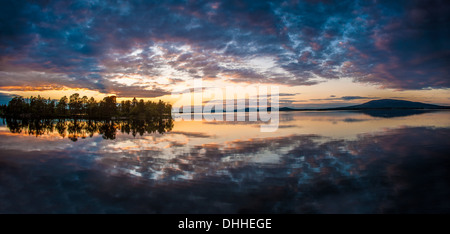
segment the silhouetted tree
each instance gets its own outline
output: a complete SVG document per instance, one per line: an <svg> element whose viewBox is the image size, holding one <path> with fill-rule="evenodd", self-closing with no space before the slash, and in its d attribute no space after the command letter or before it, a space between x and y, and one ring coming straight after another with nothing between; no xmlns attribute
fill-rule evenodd
<svg viewBox="0 0 450 234"><path fill-rule="evenodd" d="M86 112L87 116L93 118L93 117L97 117L98 108L97 107L97 103L93 97L92 97L87 101Z"/></svg>
<svg viewBox="0 0 450 234"><path fill-rule="evenodd" d="M110 97L105 97L100 103L100 110L102 117L106 118L110 118L117 115L117 109L116 100L116 96L108 96Z"/></svg>
<svg viewBox="0 0 450 234"><path fill-rule="evenodd" d="M125 117L129 116L131 109L131 103L128 99L127 101L122 101L120 107L121 116L127 116Z"/></svg>
<svg viewBox="0 0 450 234"><path fill-rule="evenodd" d="M56 106L56 114L59 116L66 116L67 114L67 108L68 100L66 96L63 96L59 101L57 105Z"/></svg>
<svg viewBox="0 0 450 234"><path fill-rule="evenodd" d="M25 113L26 105L27 105L22 97L15 97L11 100L10 100L6 109L7 114L9 114L13 117L19 117Z"/></svg>
<svg viewBox="0 0 450 234"><path fill-rule="evenodd" d="M81 113L82 115L86 115L87 114L87 110L88 98L87 96L83 96L81 99Z"/></svg>
<svg viewBox="0 0 450 234"><path fill-rule="evenodd" d="M78 93L75 93L71 95L69 99L69 104L70 114L73 115L80 115L81 113L82 107L82 103L81 98L80 98Z"/></svg>
<svg viewBox="0 0 450 234"><path fill-rule="evenodd" d="M137 107L138 102L136 98L137 97L134 97L131 104L131 108L133 108Z"/></svg>

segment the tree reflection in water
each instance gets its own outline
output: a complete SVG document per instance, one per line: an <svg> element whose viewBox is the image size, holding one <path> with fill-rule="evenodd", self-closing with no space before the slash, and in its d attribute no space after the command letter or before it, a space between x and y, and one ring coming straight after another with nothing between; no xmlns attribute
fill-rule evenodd
<svg viewBox="0 0 450 234"><path fill-rule="evenodd" d="M96 132L102 135L103 139L110 139L112 140L116 138L116 133L118 130L124 133L131 134L134 136L155 133L160 133L160 134L171 131L174 125L173 119L165 119L161 118L156 120L126 119L128 120L94 120L72 119L6 119L6 124L11 133L15 133L19 134L23 133L37 137L39 136L56 132L63 138L68 137L71 141L76 141L80 138L92 137Z"/></svg>

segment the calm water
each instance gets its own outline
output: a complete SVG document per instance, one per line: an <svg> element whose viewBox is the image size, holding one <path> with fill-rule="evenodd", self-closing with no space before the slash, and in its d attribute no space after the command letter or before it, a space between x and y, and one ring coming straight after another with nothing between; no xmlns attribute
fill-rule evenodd
<svg viewBox="0 0 450 234"><path fill-rule="evenodd" d="M426 113L417 112L411 113L297 112L282 112L278 131L271 133L261 133L257 122L196 122L185 121L159 124L58 121L31 123L1 121L0 134L0 213L450 213L450 111Z"/></svg>

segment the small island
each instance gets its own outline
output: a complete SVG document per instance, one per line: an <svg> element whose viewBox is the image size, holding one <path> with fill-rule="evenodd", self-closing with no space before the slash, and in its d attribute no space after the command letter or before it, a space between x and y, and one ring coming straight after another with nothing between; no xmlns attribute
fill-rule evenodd
<svg viewBox="0 0 450 234"><path fill-rule="evenodd" d="M362 104L350 106L331 108L320 108L300 109L287 107L283 107L278 110L280 111L320 111L343 110L431 110L446 109L450 109L450 107L424 103L393 99L380 99L378 100L373 100Z"/></svg>
<svg viewBox="0 0 450 234"><path fill-rule="evenodd" d="M39 136L50 132L56 132L63 138L67 137L73 141L77 141L78 138L92 137L96 133L101 134L104 139L115 139L117 131L135 136L139 134L141 136L146 133L153 133L157 132L161 134L170 131L173 127L173 120L171 114L171 105L160 100L156 102L133 99L116 103L116 96L109 96L98 102L94 98L82 97L76 92L68 98L65 96L58 101L43 98L39 96L30 98L16 97L9 101L8 105L2 105L0 109L0 115L12 133L25 133L29 135Z"/></svg>
<svg viewBox="0 0 450 234"><path fill-rule="evenodd" d="M116 101L116 96L109 96L100 101L96 101L93 97L89 98L86 96L80 97L79 93L74 93L68 98L65 96L58 101L44 98L39 96L27 98L19 97L15 97L6 105L2 105L0 109L1 116L7 118L25 118L29 119L52 118L69 118L106 120L109 119L143 119L147 120L164 119L170 119L172 106L160 100L157 102L148 101L144 102L143 98L138 101L136 98L118 103Z"/></svg>
<svg viewBox="0 0 450 234"><path fill-rule="evenodd" d="M281 111L352 111L361 113L375 117L387 118L400 117L420 114L427 113L440 110L449 110L450 107L424 103L393 99L380 99L378 100L373 100L362 104L343 107L331 108L309 109L296 109L287 107L283 107L278 110Z"/></svg>

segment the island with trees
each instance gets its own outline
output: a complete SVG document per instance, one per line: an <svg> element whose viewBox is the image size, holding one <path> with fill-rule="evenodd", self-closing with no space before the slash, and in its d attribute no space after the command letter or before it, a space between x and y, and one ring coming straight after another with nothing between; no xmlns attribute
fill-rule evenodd
<svg viewBox="0 0 450 234"><path fill-rule="evenodd" d="M115 96L109 96L100 101L96 101L93 97L89 98L86 96L80 97L79 93L74 93L68 99L66 95L58 101L43 98L39 96L27 98L19 97L15 97L6 105L1 105L1 113L3 117L18 118L68 118L91 119L146 119L171 118L171 112L172 106L168 103L162 101L156 102L149 101L145 102L142 98L138 101L135 97L131 100L123 101L117 104Z"/></svg>
<svg viewBox="0 0 450 234"><path fill-rule="evenodd" d="M116 96L109 96L100 101L85 96L81 97L77 92L68 98L65 96L58 101L43 98L39 96L30 98L16 97L12 98L7 105L0 105L0 115L12 133L24 133L37 136L56 131L60 136L69 138L74 141L80 137L83 138L87 136L92 137L95 133L99 133L106 139L115 139L117 130L134 136L157 132L162 133L170 131L173 127L173 120L171 114L172 106L168 103L161 101L156 102L133 99L116 103Z"/></svg>

